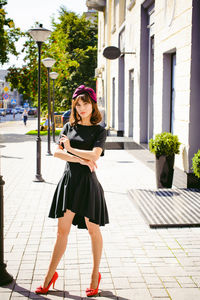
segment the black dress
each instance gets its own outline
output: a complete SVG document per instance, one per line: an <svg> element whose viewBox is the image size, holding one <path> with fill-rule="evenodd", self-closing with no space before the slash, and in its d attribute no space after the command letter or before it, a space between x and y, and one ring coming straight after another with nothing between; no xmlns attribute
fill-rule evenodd
<svg viewBox="0 0 200 300"><path fill-rule="evenodd" d="M91 172L88 166L82 165L80 163L66 162L65 170L56 188L50 210L49 215L50 218L56 218L63 217L67 209L71 210L75 215L72 224L78 226L78 228L87 228L85 222L85 217L89 218L89 221L102 226L109 222L108 212L104 196L104 192L101 185L98 180L95 172ZM104 150L106 136L106 131L101 125L95 125L87 126L78 124L75 126L71 126L70 123L66 123L63 128L60 135L59 140L62 134L66 135L69 138L71 147L79 149L91 150L95 147L100 147ZM100 155L104 155L104 151Z"/></svg>

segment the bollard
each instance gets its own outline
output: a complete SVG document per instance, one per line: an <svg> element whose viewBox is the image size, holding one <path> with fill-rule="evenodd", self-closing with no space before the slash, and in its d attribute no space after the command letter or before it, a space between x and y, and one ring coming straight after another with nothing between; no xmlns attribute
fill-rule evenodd
<svg viewBox="0 0 200 300"><path fill-rule="evenodd" d="M3 180L1 174L0 177L0 286L6 285L12 282L13 280L13 279L12 275L9 274L6 269L6 265L4 262L4 215L3 196L3 186L5 183Z"/></svg>

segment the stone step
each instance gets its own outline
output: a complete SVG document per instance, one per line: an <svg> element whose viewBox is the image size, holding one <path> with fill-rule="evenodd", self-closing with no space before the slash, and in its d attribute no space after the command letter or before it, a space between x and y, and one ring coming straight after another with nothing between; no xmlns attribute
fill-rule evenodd
<svg viewBox="0 0 200 300"><path fill-rule="evenodd" d="M108 136L106 142L106 146L104 147L108 150L112 150L131 149L143 149L143 147L137 143L133 141L133 139L129 137L124 137L112 136Z"/></svg>

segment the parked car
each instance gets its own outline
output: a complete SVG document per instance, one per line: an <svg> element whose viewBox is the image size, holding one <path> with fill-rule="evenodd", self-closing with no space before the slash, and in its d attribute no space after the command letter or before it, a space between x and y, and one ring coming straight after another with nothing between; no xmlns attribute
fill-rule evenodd
<svg viewBox="0 0 200 300"><path fill-rule="evenodd" d="M11 114L15 113L16 115L17 112L15 108L14 107L11 111Z"/></svg>
<svg viewBox="0 0 200 300"><path fill-rule="evenodd" d="M6 114L11 114L12 108L6 108Z"/></svg>
<svg viewBox="0 0 200 300"><path fill-rule="evenodd" d="M5 116L6 114L6 109L2 108L0 108L0 116Z"/></svg>
<svg viewBox="0 0 200 300"><path fill-rule="evenodd" d="M16 112L17 114L20 113L20 109L22 108L19 107L14 108L16 109Z"/></svg>
<svg viewBox="0 0 200 300"><path fill-rule="evenodd" d="M67 111L63 113L62 118L63 125L68 122L69 122L70 115L71 113L71 109L67 110Z"/></svg>
<svg viewBox="0 0 200 300"><path fill-rule="evenodd" d="M28 111L28 115L36 115L37 113L37 108L33 107L30 107Z"/></svg>

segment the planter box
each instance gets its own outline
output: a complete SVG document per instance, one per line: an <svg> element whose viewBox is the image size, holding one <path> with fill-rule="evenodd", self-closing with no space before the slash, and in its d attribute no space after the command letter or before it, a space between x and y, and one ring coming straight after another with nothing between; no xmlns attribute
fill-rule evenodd
<svg viewBox="0 0 200 300"><path fill-rule="evenodd" d="M174 170L174 163L175 155L169 156L162 155L162 156L156 157L156 176L157 188L171 188L172 186Z"/></svg>
<svg viewBox="0 0 200 300"><path fill-rule="evenodd" d="M196 188L200 189L200 178L197 177L193 174L195 173L188 173L187 176L187 187L190 188Z"/></svg>

